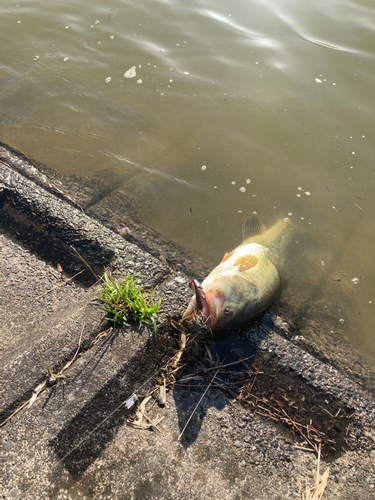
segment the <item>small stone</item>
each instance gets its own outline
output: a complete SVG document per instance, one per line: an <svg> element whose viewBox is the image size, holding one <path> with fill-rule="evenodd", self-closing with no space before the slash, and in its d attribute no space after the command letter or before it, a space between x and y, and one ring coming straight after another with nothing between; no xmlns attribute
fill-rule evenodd
<svg viewBox="0 0 375 500"><path fill-rule="evenodd" d="M5 498L17 499L21 498L21 494L20 490L16 487L13 487L13 488L5 492Z"/></svg>
<svg viewBox="0 0 375 500"><path fill-rule="evenodd" d="M240 463L241 468L242 467L245 467L246 465L245 459L244 461L243 459Z"/></svg>
<svg viewBox="0 0 375 500"><path fill-rule="evenodd" d="M14 443L11 441L9 441L5 443L4 442L3 447L4 451L9 451L14 447Z"/></svg>

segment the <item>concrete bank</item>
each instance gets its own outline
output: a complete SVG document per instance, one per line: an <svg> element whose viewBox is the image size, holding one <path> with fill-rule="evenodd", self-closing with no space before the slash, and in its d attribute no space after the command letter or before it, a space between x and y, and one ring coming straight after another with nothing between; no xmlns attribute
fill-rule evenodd
<svg viewBox="0 0 375 500"><path fill-rule="evenodd" d="M206 365L200 360L192 368L196 380L183 381L168 393L166 408L153 407L149 418L164 417L159 427L162 432L135 429L125 424L136 408L127 409L124 403L134 392L140 397L148 391L161 368L175 351L178 339L168 328L168 317L181 314L191 294L187 286L190 277L203 278L208 268L181 248L142 225L137 217L131 197L126 194L126 179L108 176L91 180L64 178L2 144L0 151L0 314L0 413L2 422L31 397L35 388L46 380L45 367L55 371L80 351L65 380L45 389L30 408L23 409L0 428L1 452L1 485L3 498L58 499L93 498L133 499L196 498L270 499L301 498L307 482L313 483L317 459L315 454L296 447L304 440L287 419L282 420L273 410L272 401L287 401L294 420L304 425L311 420L322 436L324 458L320 470L331 469L326 498L369 499L375 495L375 403L371 386L374 367L366 360L357 356L369 377L351 365L340 372L327 362L327 352L314 347L313 356L284 321L268 312L261 321L234 331L230 337L211 346L212 355L230 362L254 356L241 370L249 373L256 404L244 402L244 408L233 402L233 395L213 385L201 402L182 439L177 439L215 372L202 370ZM99 274L105 266L112 266L119 277L128 271L148 276L146 284L157 289L163 300L162 323L156 341L150 332L128 327L105 335L108 325L100 308L92 302L90 287L95 280L76 252ZM124 222L135 231L131 241L124 240L115 231L116 224ZM228 368L216 375L228 383L244 374ZM64 272L56 270L59 263Z"/></svg>

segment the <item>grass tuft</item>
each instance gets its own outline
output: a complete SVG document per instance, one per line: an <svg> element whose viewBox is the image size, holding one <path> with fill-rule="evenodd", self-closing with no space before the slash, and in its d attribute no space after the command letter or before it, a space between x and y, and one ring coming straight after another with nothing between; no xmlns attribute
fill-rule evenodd
<svg viewBox="0 0 375 500"><path fill-rule="evenodd" d="M100 280L102 288L95 293L95 300L103 304L103 308L109 315L106 319L113 322L115 327L118 325L124 324L129 326L131 322L139 322L139 329L145 324L153 324L155 336L157 331L157 321L159 321L158 313L160 312L161 299L156 300L155 293L149 293L144 291L142 285L137 285L134 281L134 275L128 275L125 280L121 282L112 276L107 269Z"/></svg>

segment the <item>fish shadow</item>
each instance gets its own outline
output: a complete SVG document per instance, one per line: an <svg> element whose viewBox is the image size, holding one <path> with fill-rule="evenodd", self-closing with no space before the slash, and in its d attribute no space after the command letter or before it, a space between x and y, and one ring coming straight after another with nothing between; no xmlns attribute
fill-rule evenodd
<svg viewBox="0 0 375 500"><path fill-rule="evenodd" d="M234 372L246 371L251 364L252 359L256 356L258 346L266 334L260 331L254 321L250 323L214 334L213 341L209 348L213 362L202 362L193 370L191 376L195 375L199 377L198 381L183 383L183 377L181 383L177 382L173 394L177 413L181 444L186 449L192 445L198 437L209 408L214 408L218 411L223 410L230 400L234 398L235 392L224 390L225 384L232 376ZM249 332L258 333L250 338ZM231 365L224 367L222 372L219 368L223 365ZM218 385L224 387L219 389Z"/></svg>

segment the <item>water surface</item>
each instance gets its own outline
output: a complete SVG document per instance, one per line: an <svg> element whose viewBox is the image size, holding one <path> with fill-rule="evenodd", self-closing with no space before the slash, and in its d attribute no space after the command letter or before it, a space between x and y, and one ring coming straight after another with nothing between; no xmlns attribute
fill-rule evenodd
<svg viewBox="0 0 375 500"><path fill-rule="evenodd" d="M127 187L134 194L142 221L214 264L240 241L242 221L255 212L269 226L280 217L292 219L299 232L294 243L289 297L298 297L302 304L289 304L302 324L309 321L305 310L323 311L329 328L344 331L356 349L375 360L374 309L375 305L374 218L375 10L372 2L336 0L244 0L229 2L222 0L172 0L112 1L106 5L96 0L78 2L49 0L6 2L0 6L0 139L63 173L90 175L101 169L113 168L134 173ZM134 78L123 76L133 68Z"/></svg>

